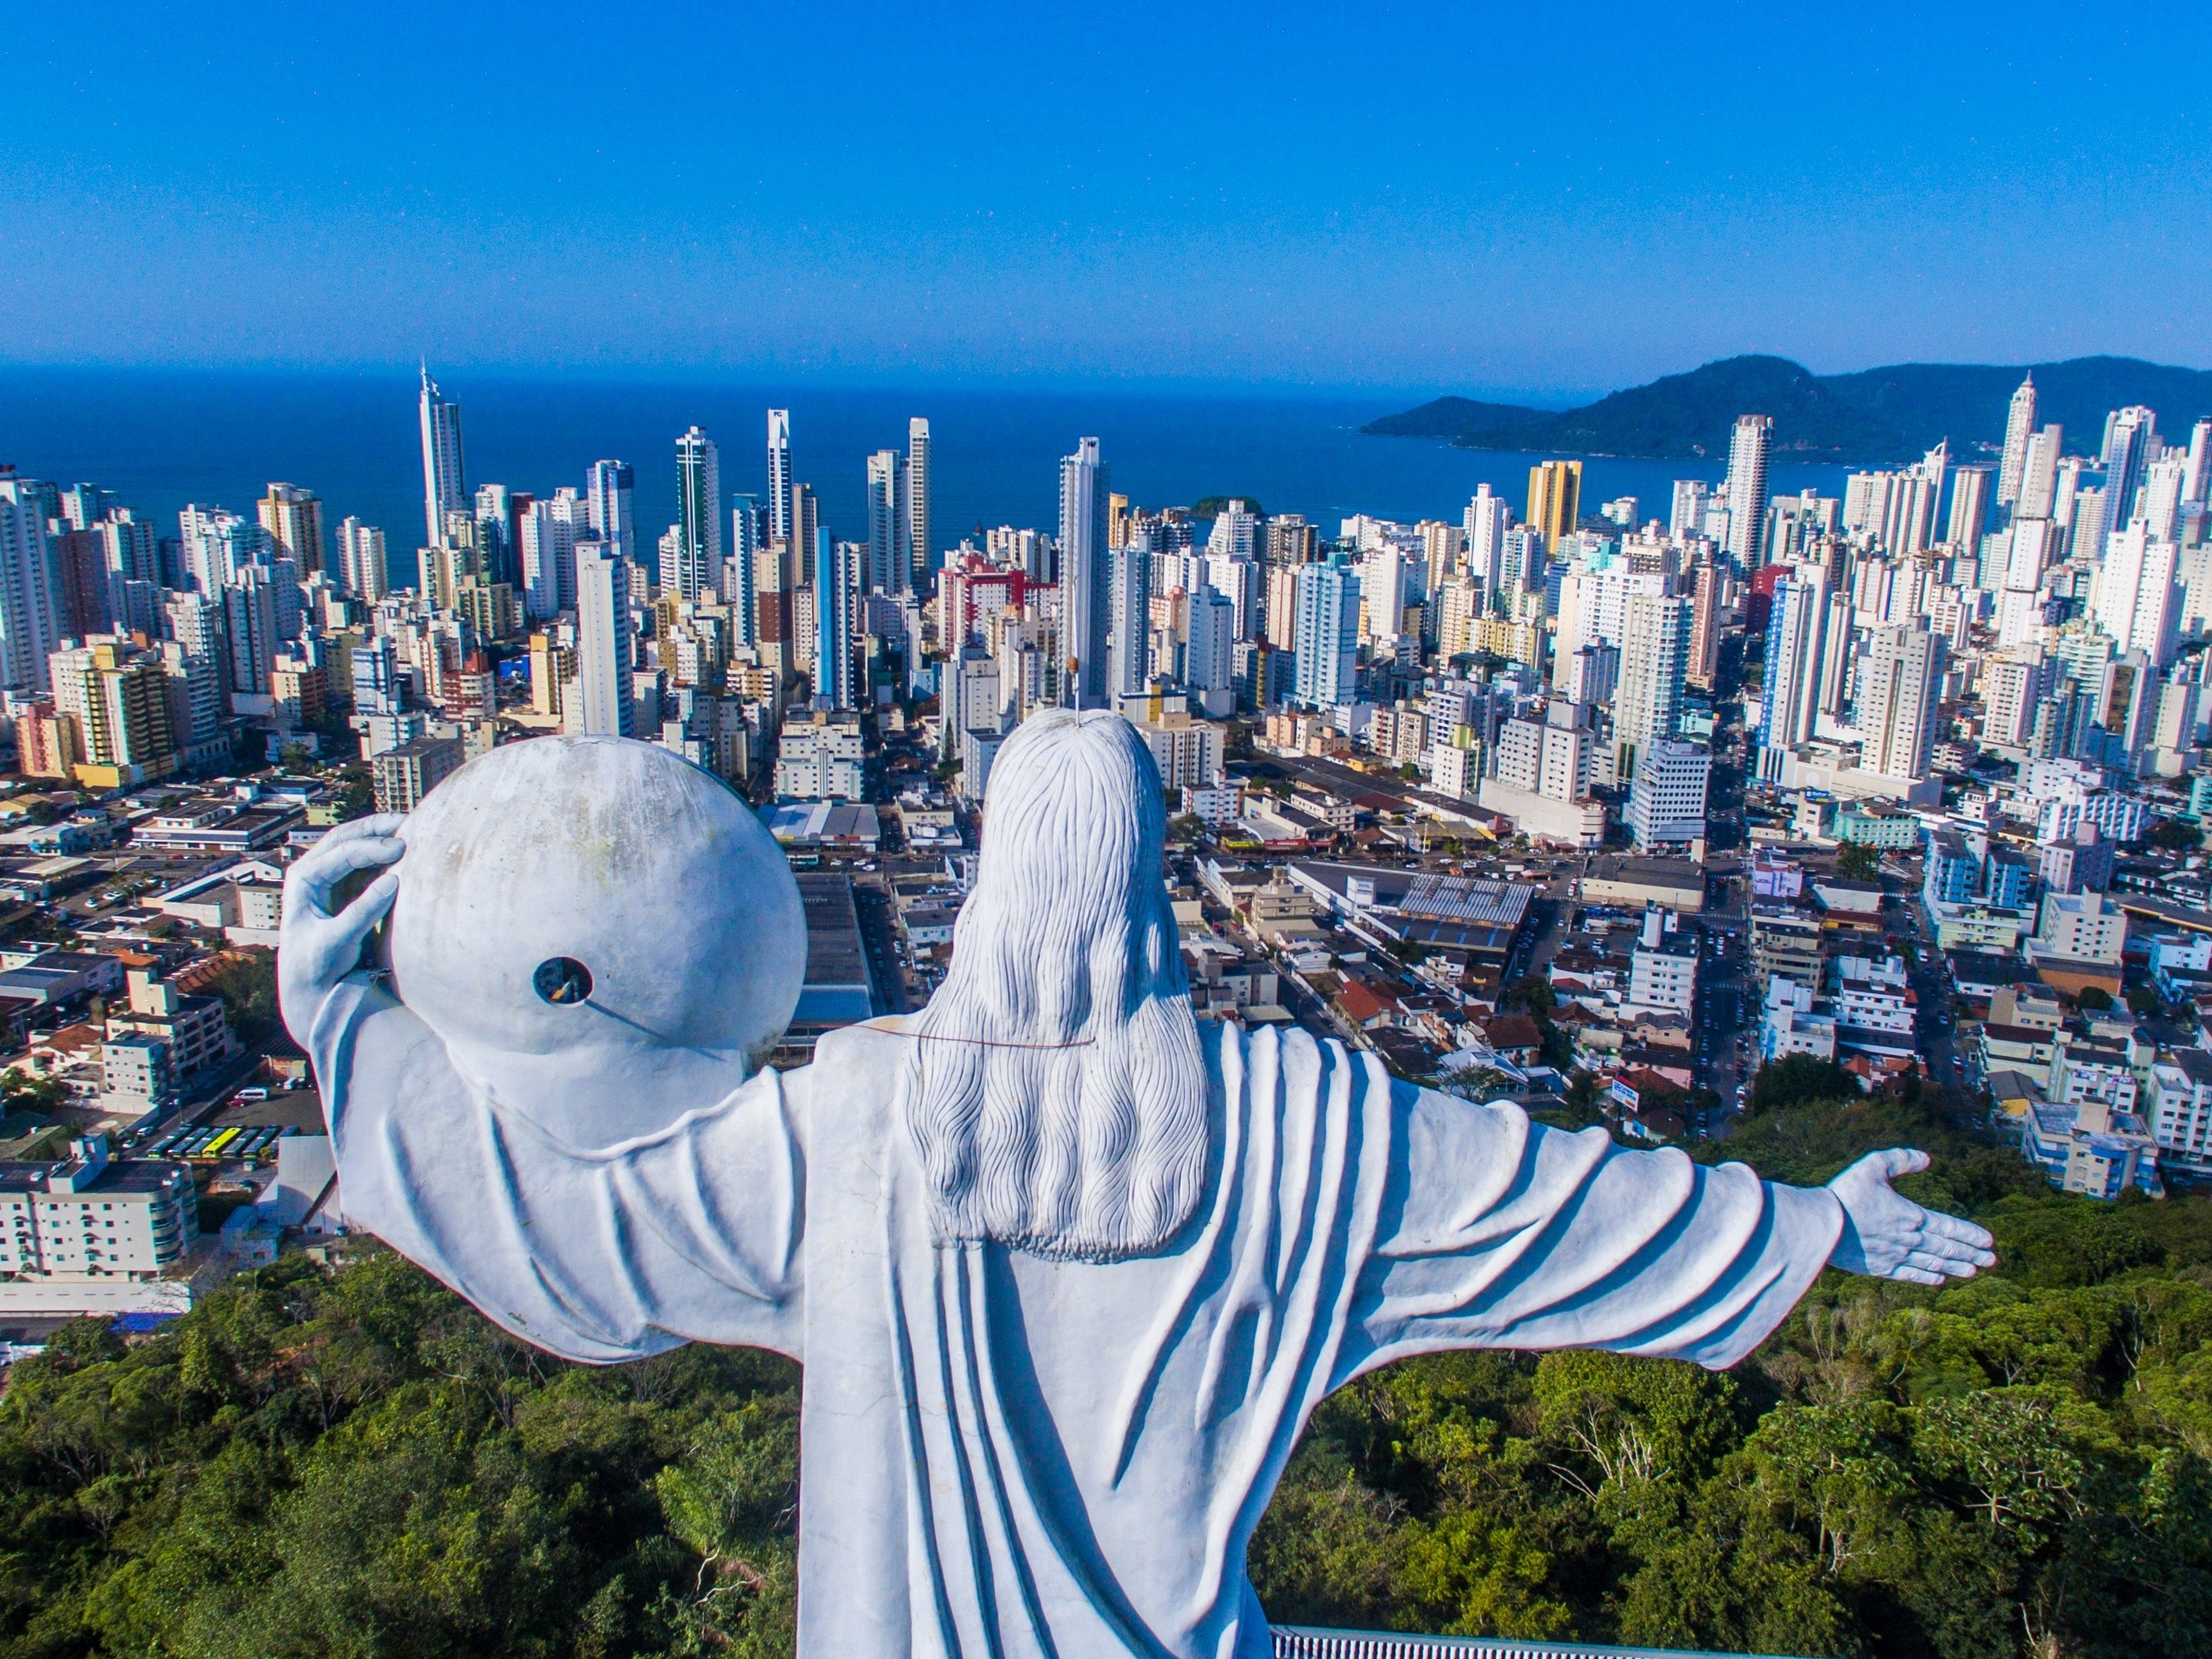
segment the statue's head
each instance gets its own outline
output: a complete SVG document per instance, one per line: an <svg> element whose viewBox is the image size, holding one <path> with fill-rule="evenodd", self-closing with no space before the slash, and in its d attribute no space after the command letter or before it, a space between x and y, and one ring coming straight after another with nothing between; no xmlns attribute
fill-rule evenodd
<svg viewBox="0 0 2212 1659"><path fill-rule="evenodd" d="M564 1139L606 1145L662 1126L678 1109L713 1101L657 1099L653 1084L678 1073L753 1069L789 1020L799 996L807 948L802 906L785 857L743 800L718 779L660 747L612 737L557 737L502 746L471 762L432 790L401 829L407 851L390 925L390 956L395 991L447 1043L463 1073L494 1088L505 1078L529 1079L501 1096L520 1112L570 1096L552 1128Z"/></svg>
<svg viewBox="0 0 2212 1659"><path fill-rule="evenodd" d="M978 879L956 927L953 958L943 986L915 1020L905 1116L929 1182L941 1239L991 1239L1046 1256L1107 1261L1161 1249L1189 1221L1203 1193L1208 1152L1207 1082L1162 866L1165 808L1157 769L1137 731L1118 714L1052 712L1031 717L1005 742L990 772Z"/></svg>

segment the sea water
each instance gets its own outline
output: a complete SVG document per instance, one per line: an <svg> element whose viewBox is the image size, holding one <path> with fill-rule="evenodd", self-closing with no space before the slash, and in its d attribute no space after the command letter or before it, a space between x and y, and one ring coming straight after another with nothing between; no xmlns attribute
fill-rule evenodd
<svg viewBox="0 0 2212 1659"><path fill-rule="evenodd" d="M790 410L794 477L814 487L823 525L844 539L866 539L865 458L878 449L905 450L909 416L929 417L933 441L933 541L939 550L1000 524L1057 531L1059 462L1084 435L1099 438L1114 490L1149 509L1241 494L1270 514L1301 513L1331 538L1346 516L1458 520L1470 495L1485 481L1520 514L1537 453L1459 450L1438 441L1363 436L1360 424L1422 400L1407 392L1312 394L769 386L501 378L442 375L442 392L460 405L467 486L495 482L545 498L563 483L581 489L590 463L606 457L633 465L640 548L647 557L676 511L675 438L695 423L717 442L724 495L765 492L765 410ZM313 489L331 531L348 514L386 530L394 580L411 585L424 528L416 377L408 374L248 374L0 368L0 458L24 476L105 485L173 536L179 508L191 501L250 515L270 481ZM1643 519L1667 517L1675 478L1720 479L1725 463L1585 458L1582 510L1633 495ZM1769 490L1842 495L1844 467L1776 464Z"/></svg>

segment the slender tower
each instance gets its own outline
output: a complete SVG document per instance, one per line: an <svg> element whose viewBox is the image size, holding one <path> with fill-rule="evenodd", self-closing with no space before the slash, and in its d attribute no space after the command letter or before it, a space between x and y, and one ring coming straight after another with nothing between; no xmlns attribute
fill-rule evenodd
<svg viewBox="0 0 2212 1659"><path fill-rule="evenodd" d="M699 426L695 425L676 441L679 514L674 570L662 572L662 589L675 592L683 600L696 602L721 580L723 544L718 448Z"/></svg>
<svg viewBox="0 0 2212 1659"><path fill-rule="evenodd" d="M1997 483L1996 501L2001 507L2012 507L2020 497L2029 441L2034 430L2037 414L2037 394L2030 372L2011 398Z"/></svg>
<svg viewBox="0 0 2212 1659"><path fill-rule="evenodd" d="M1738 418L1732 434L1728 471L1724 487L1729 514L1726 551L1745 575L1757 569L1763 558L1767 504L1768 460L1773 419L1766 415L1744 415Z"/></svg>
<svg viewBox="0 0 2212 1659"><path fill-rule="evenodd" d="M436 548L444 538L447 512L466 507L459 405L444 399L423 362L421 372L420 414L425 496L427 546Z"/></svg>
<svg viewBox="0 0 2212 1659"><path fill-rule="evenodd" d="M791 514L792 465L788 410L770 409L767 417L768 468L770 538L789 544L793 531Z"/></svg>
<svg viewBox="0 0 2212 1659"><path fill-rule="evenodd" d="M927 597L931 586L932 443L929 422L926 416L909 419L907 464L908 527L907 538L912 566L908 587L915 593Z"/></svg>
<svg viewBox="0 0 2212 1659"><path fill-rule="evenodd" d="M597 538L612 549L617 557L630 558L635 556L634 469L628 464L613 459L595 461L587 476L587 495L591 529Z"/></svg>
<svg viewBox="0 0 2212 1659"><path fill-rule="evenodd" d="M1079 439L1077 453L1063 458L1060 466L1060 542L1063 599L1063 653L1066 663L1060 695L1064 706L1095 708L1107 705L1108 641L1112 578L1106 521L1109 477L1096 436Z"/></svg>

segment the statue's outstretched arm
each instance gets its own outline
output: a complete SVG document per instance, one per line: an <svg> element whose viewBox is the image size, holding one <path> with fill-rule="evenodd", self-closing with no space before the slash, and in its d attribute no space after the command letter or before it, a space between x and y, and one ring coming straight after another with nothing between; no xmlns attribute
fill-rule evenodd
<svg viewBox="0 0 2212 1659"><path fill-rule="evenodd" d="M1928 1285L1991 1264L1989 1234L1971 1224L1923 1210L1889 1188L1890 1177L1927 1164L1923 1154L1888 1151L1860 1161L1824 1188L1805 1189L1762 1181L1744 1165L1698 1166L1680 1152L1620 1149L1601 1128L1571 1133L1532 1124L1516 1106L1487 1106L1401 1085L1393 1090L1391 1168L1375 1248L1362 1277L1359 1329L1342 1368L1346 1376L1405 1354L1456 1347L1598 1347L1727 1366L1742 1358L1780 1322L1826 1265Z"/></svg>
<svg viewBox="0 0 2212 1659"><path fill-rule="evenodd" d="M313 1057L331 1128L344 1213L428 1269L511 1332L565 1358L605 1364L698 1340L799 1351L805 1149L799 1113L778 1074L767 1072L655 1133L600 1151L567 1148L501 1109L489 1087L461 1075L442 1040L357 963L362 941L392 901L400 877L396 817L342 825L289 872L278 974L286 1022ZM368 890L341 911L331 902L337 883L352 870L386 866Z"/></svg>

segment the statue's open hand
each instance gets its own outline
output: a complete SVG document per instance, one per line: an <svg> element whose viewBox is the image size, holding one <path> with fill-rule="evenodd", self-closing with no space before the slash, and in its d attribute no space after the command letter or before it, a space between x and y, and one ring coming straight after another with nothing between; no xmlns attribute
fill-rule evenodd
<svg viewBox="0 0 2212 1659"><path fill-rule="evenodd" d="M1972 1223L1927 1209L1893 1191L1889 1183L1898 1176L1929 1168L1929 1155L1915 1150L1892 1149L1872 1153L1853 1164L1827 1185L1845 1212L1842 1235L1830 1258L1831 1264L1850 1272L1928 1285L1940 1285L1947 1277L1968 1277L1995 1263L1991 1234Z"/></svg>
<svg viewBox="0 0 2212 1659"><path fill-rule="evenodd" d="M356 871L395 864L405 849L395 833L404 820L401 814L380 814L337 825L289 869L286 876L277 966L280 1001L286 1024L303 1043L329 992L358 965L363 940L389 908L398 889L398 872L387 867L343 909L332 914L333 895L338 882Z"/></svg>

